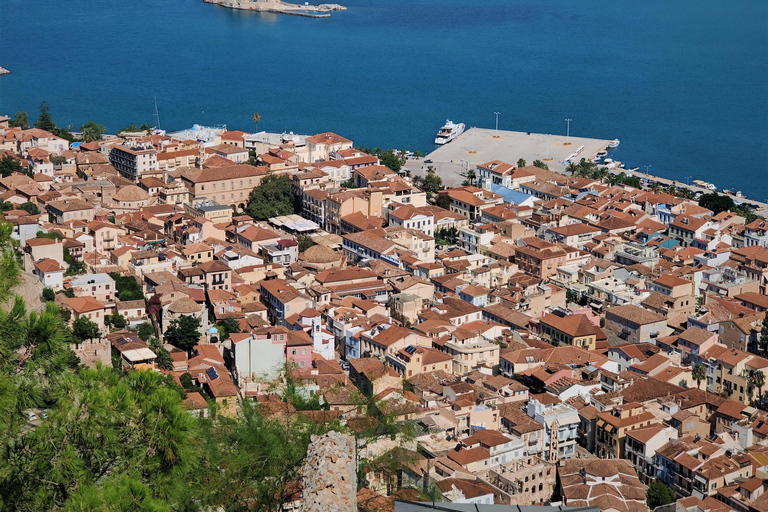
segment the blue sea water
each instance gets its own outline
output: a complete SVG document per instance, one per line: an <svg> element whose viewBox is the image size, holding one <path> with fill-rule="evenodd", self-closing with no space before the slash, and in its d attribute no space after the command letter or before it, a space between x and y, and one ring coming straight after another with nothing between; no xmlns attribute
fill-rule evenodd
<svg viewBox="0 0 768 512"><path fill-rule="evenodd" d="M687 175L713 182L719 187L738 189L755 199L768 200L768 3L764 0L593 1L553 0L339 0L350 8L325 20L235 11L193 0L79 0L1 0L0 5L0 64L13 72L0 78L0 114L27 109L34 120L40 101L47 100L57 123L76 126L93 119L113 131L130 123L153 122L155 96L163 129L179 129L198 124L226 123L231 128L252 129L252 112L261 112L260 129L306 133L333 130L362 145L431 150L434 134L447 117L471 126L494 126L494 111L500 111L499 128L563 134L566 118L572 118L571 135L622 139L614 157L632 166L651 165L650 173L684 181Z"/></svg>

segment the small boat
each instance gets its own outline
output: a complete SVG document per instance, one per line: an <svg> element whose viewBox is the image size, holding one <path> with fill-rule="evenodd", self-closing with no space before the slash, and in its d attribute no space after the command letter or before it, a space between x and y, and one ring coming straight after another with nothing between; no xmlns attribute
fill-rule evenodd
<svg viewBox="0 0 768 512"><path fill-rule="evenodd" d="M712 191L716 191L717 189L715 185L701 180L693 180L693 184L696 186L707 189Z"/></svg>
<svg viewBox="0 0 768 512"><path fill-rule="evenodd" d="M607 147L612 149L618 147L619 143L620 145L620 141L619 139L615 139L610 142L609 143Z"/></svg>
<svg viewBox="0 0 768 512"><path fill-rule="evenodd" d="M604 161L605 164L608 164L613 162L614 161L610 158L605 158Z"/></svg>
<svg viewBox="0 0 768 512"><path fill-rule="evenodd" d="M607 155L607 151L603 150L601 150L597 152L596 155L598 158L602 158L606 156Z"/></svg>
<svg viewBox="0 0 768 512"><path fill-rule="evenodd" d="M442 145L449 143L465 131L465 123L460 123L456 124L449 120L447 120L445 125L439 130L435 139L435 144Z"/></svg>

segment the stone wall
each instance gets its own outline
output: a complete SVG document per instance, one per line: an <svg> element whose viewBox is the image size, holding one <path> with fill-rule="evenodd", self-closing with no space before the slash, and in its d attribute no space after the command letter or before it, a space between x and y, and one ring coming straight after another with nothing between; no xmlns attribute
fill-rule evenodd
<svg viewBox="0 0 768 512"><path fill-rule="evenodd" d="M335 432L330 432L320 437L313 437L307 453L307 458L302 469L303 489L303 501L300 512L357 512L357 492L355 450L355 440L353 436L343 434Z"/></svg>

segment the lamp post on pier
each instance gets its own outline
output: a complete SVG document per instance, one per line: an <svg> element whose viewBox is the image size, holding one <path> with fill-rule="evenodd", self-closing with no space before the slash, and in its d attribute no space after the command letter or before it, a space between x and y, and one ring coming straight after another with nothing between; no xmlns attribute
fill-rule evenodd
<svg viewBox="0 0 768 512"><path fill-rule="evenodd" d="M566 145L570 144L569 139L569 130L570 122L573 120L570 118L566 118L565 120L567 124L566 143Z"/></svg>
<svg viewBox="0 0 768 512"><path fill-rule="evenodd" d="M500 113L501 112L494 112L495 116L495 128L496 136L498 136L498 121Z"/></svg>

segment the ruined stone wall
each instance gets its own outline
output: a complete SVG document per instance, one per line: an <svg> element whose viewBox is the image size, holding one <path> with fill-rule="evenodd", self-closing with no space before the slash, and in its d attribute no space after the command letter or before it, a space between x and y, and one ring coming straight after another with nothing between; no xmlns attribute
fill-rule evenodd
<svg viewBox="0 0 768 512"><path fill-rule="evenodd" d="M303 501L300 512L357 512L357 491L355 453L355 440L353 436L343 434L335 432L330 432L320 437L313 437L309 447L306 461L302 469L303 491Z"/></svg>

